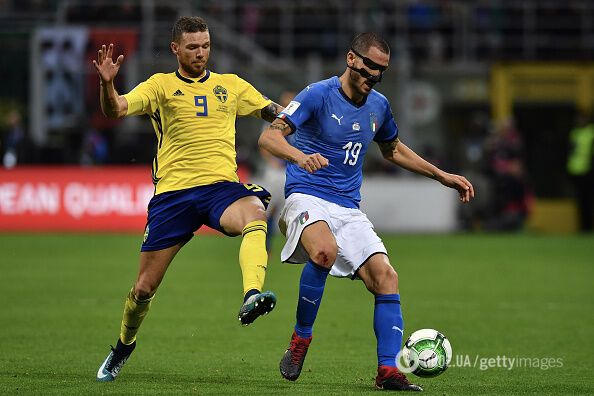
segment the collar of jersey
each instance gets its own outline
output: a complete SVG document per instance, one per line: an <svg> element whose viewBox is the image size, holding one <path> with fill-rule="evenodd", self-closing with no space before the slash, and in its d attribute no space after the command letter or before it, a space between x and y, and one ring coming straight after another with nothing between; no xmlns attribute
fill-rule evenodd
<svg viewBox="0 0 594 396"><path fill-rule="evenodd" d="M368 95L366 95L360 103L356 103L350 98L348 96L340 86L338 89L340 93L346 101L357 108L359 108L363 106L365 104L368 97Z"/></svg>
<svg viewBox="0 0 594 396"><path fill-rule="evenodd" d="M183 76L179 73L179 70L176 70L175 73L178 78L183 81L187 83L192 83L197 82L202 83L206 81L209 77L210 75L210 71L208 70L206 70L204 77L203 77L198 80L194 80L187 78Z"/></svg>

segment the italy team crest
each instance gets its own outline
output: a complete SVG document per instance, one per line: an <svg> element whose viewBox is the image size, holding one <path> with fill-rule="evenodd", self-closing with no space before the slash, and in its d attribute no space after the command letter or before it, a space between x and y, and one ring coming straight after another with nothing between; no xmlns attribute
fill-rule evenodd
<svg viewBox="0 0 594 396"><path fill-rule="evenodd" d="M309 218L308 210L300 214L298 218L301 225L303 225Z"/></svg>
<svg viewBox="0 0 594 396"><path fill-rule="evenodd" d="M225 103L227 99L227 89L220 85L218 85L214 87L213 92L216 98L223 103Z"/></svg>

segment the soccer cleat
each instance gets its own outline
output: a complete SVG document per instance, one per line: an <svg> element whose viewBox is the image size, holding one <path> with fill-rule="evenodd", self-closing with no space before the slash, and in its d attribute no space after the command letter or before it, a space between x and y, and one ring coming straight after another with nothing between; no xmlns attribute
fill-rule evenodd
<svg viewBox="0 0 594 396"><path fill-rule="evenodd" d="M116 347L111 346L111 351L97 372L97 381L104 382L114 381L124 364L126 362L136 346L136 341L129 345L125 345L118 339Z"/></svg>
<svg viewBox="0 0 594 396"><path fill-rule="evenodd" d="M420 386L410 383L404 374L400 372L397 368L383 365L383 366L378 367L378 374L376 378L375 385L377 389L382 390L409 391L420 391L424 390Z"/></svg>
<svg viewBox="0 0 594 396"><path fill-rule="evenodd" d="M276 297L272 291L266 291L251 296L246 300L240 309L238 316L238 318L242 325L247 326L260 316L265 315L272 311L276 304Z"/></svg>
<svg viewBox="0 0 594 396"><path fill-rule="evenodd" d="M293 381L297 380L301 372L308 348L313 337L305 338L299 337L294 331L289 346L280 362L280 371L283 377L288 380Z"/></svg>

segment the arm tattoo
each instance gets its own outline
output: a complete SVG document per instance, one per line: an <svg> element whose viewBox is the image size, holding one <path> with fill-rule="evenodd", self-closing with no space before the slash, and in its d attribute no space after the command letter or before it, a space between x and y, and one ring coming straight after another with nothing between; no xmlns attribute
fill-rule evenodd
<svg viewBox="0 0 594 396"><path fill-rule="evenodd" d="M292 131L290 125L281 119L275 119L269 127L271 129L279 130L284 136L289 135Z"/></svg>
<svg viewBox="0 0 594 396"><path fill-rule="evenodd" d="M269 131L270 130L280 131L283 136L286 136L292 132L292 130L289 124L287 124L284 120L280 119L275 119L268 127ZM295 158L287 157L285 159L293 163L297 163L297 160ZM267 132L262 132L265 133Z"/></svg>
<svg viewBox="0 0 594 396"><path fill-rule="evenodd" d="M387 142L378 142L382 155L386 158L391 157L393 156L396 148L399 142L398 138L395 139L395 140Z"/></svg>
<svg viewBox="0 0 594 396"><path fill-rule="evenodd" d="M274 102L273 102L261 109L260 115L262 119L266 121L271 122L275 120L277 116L283 109L283 107L279 105Z"/></svg>
<svg viewBox="0 0 594 396"><path fill-rule="evenodd" d="M282 125L278 124L274 123L276 124L271 124L269 127L269 129L273 129L280 130L281 132L285 129L284 128Z"/></svg>

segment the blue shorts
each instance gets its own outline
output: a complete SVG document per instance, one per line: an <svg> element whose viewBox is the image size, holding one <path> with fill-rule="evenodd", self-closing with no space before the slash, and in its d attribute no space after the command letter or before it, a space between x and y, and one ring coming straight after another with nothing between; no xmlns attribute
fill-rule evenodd
<svg viewBox="0 0 594 396"><path fill-rule="evenodd" d="M245 184L233 182L221 182L210 185L200 186L187 189L162 193L154 196L148 204L148 218L143 241L140 251L152 251L164 249L190 240L195 232L204 224L227 235L220 225L220 219L225 209L234 202L246 196L255 196L261 199L266 208L270 200L270 193L264 188L254 184Z"/></svg>

